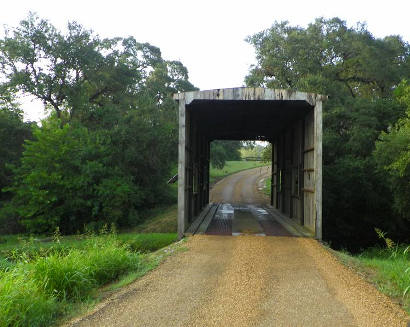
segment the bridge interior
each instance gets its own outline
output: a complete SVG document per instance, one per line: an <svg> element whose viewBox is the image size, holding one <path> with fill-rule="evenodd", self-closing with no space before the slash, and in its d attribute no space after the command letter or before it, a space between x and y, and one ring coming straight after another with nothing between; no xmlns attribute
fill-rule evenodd
<svg viewBox="0 0 410 327"><path fill-rule="evenodd" d="M321 106L322 96L297 92L256 88L239 88L218 90L189 92L176 94L175 98L179 103L179 144L178 231L181 238L189 226L209 202L209 182L210 142L217 139L236 140L260 140L272 142L273 147L272 162L271 205L280 212L314 232L317 238L321 239L321 137L322 129Z"/></svg>

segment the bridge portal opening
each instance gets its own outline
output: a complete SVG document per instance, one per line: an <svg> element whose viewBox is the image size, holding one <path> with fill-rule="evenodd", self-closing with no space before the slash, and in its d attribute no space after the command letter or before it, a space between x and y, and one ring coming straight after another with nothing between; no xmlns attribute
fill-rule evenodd
<svg viewBox="0 0 410 327"><path fill-rule="evenodd" d="M174 99L179 102L179 150L178 173L178 233L181 238L194 220L209 203L210 143L214 140L254 140L267 141L272 144L271 199L272 207L313 232L316 238L321 239L322 233L322 101L326 98L320 95L293 91L258 88L234 88L180 93L175 95Z"/></svg>

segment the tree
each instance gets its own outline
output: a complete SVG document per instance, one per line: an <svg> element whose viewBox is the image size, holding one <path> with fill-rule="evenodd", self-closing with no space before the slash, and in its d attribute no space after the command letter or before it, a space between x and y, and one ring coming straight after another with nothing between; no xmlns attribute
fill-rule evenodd
<svg viewBox="0 0 410 327"><path fill-rule="evenodd" d="M267 163L272 161L272 144L270 143L263 149L262 156L262 161Z"/></svg>
<svg viewBox="0 0 410 327"><path fill-rule="evenodd" d="M180 62L163 60L160 49L147 43L138 43L133 37L125 38L101 39L77 23L68 23L68 31L65 35L55 29L50 23L32 14L17 27L7 31L6 37L0 41L0 71L3 83L2 88L11 92L19 91L31 94L42 100L51 111L50 115L36 131L33 140L26 142L20 167L16 168L14 184L7 189L14 193L13 203L29 231L36 232L51 232L57 225L63 233L72 233L88 224L114 223L125 226L138 222L140 212L168 200L165 190L170 168L176 159L177 129L177 107L172 98L173 93L195 89L188 80L187 70Z"/></svg>
<svg viewBox="0 0 410 327"><path fill-rule="evenodd" d="M14 176L12 166L19 166L19 161L22 153L24 140L32 137L31 128L35 123L24 123L22 113L12 95L2 90L0 93L0 233L18 232L22 230L18 222L18 217L12 209L6 206L12 195L10 192L2 192L3 189L11 185Z"/></svg>
<svg viewBox="0 0 410 327"><path fill-rule="evenodd" d="M337 18L329 19L319 18L305 29L298 27L289 26L288 22L275 23L271 28L256 34L246 40L255 47L258 64L251 68L250 74L246 78L247 85L264 85L268 87L285 88L319 92L342 99L348 94L353 97L362 96L368 97L372 96L383 97L391 95L392 86L397 85L400 80L410 74L409 45L398 36L390 36L383 39L375 39L363 24L358 24L356 28L348 28L345 22Z"/></svg>
<svg viewBox="0 0 410 327"><path fill-rule="evenodd" d="M394 206L397 215L402 216L410 222L410 83L404 80L395 91L396 96L401 103L407 107L407 112L405 117L400 120L386 132L382 132L376 144L376 148L374 154L380 170L387 172L389 186L394 196ZM405 230L399 220L398 227Z"/></svg>
<svg viewBox="0 0 410 327"><path fill-rule="evenodd" d="M382 39L374 38L363 23L351 28L338 18L328 19L318 18L306 28L290 26L287 22L275 23L271 28L249 37L248 41L255 47L258 64L252 67L246 79L247 85L291 89L328 95L329 99L324 105L324 134L323 138L324 168L323 203L324 223L323 230L325 239L331 241L333 245L354 249L374 243L376 238L373 228L378 227L392 232L397 231L397 220L388 217L393 217L390 192L385 182L386 176L377 171L377 165L372 155L378 136L404 115L405 107L393 98L393 91L404 77L410 76L410 46L398 36L389 36Z"/></svg>
<svg viewBox="0 0 410 327"><path fill-rule="evenodd" d="M233 161L240 160L241 156L239 150L241 147L241 142L239 141L216 140L211 143L211 164L215 167L221 169L225 166L225 161Z"/></svg>
<svg viewBox="0 0 410 327"><path fill-rule="evenodd" d="M22 112L18 107L11 95L0 91L0 190L11 184L13 175L10 166L18 164L23 148L24 140L31 137L31 127L34 123L27 123L23 122L23 117ZM6 193L0 191L0 202L9 197Z"/></svg>
<svg viewBox="0 0 410 327"><path fill-rule="evenodd" d="M159 102L164 100L171 92L191 90L195 89L189 81L186 68L179 61L166 61L162 59L160 49L147 43L138 43L133 37L123 38L102 39L75 22L68 23L66 36L60 32L46 20L41 19L31 13L27 19L22 21L19 27L5 30L6 37L0 41L0 71L6 80L2 87L30 94L38 98L55 111L57 118L70 120L77 116L83 121L94 117L101 108L108 104L124 104L130 110L135 104L136 95L147 92ZM62 117L63 111L67 114Z"/></svg>

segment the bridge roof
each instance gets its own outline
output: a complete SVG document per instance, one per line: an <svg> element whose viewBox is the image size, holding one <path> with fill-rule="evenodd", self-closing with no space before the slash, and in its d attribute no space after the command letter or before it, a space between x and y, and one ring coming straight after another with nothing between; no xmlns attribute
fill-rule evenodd
<svg viewBox="0 0 410 327"><path fill-rule="evenodd" d="M295 121L301 119L319 102L325 101L327 97L322 95L289 90L241 87L241 88L218 89L202 91L193 91L175 94L174 99L178 101L184 101L185 110L190 110L191 118L197 120L202 134L207 136L211 140L219 139L242 140L271 140Z"/></svg>

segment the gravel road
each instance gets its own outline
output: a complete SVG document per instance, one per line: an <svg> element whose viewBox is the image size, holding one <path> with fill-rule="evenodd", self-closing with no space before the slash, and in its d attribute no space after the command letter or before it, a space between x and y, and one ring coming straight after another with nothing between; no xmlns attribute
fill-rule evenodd
<svg viewBox="0 0 410 327"><path fill-rule="evenodd" d="M156 326L236 326L381 326L386 327L407 326L408 315L390 300L356 274L341 264L320 244L313 239L290 237L268 237L248 235L228 236L195 235L187 240L188 251L178 253L170 257L158 268L97 306L93 312L70 323L69 326ZM230 181L222 181L215 185L212 197L219 200L246 201L251 196L255 197L251 201L263 201L254 191L263 173L255 177L255 172L249 171L229 177Z"/></svg>
<svg viewBox="0 0 410 327"><path fill-rule="evenodd" d="M259 183L270 175L270 167L261 167L247 170L228 176L217 183L213 187L210 194L210 202L228 202L234 204L255 204L257 205L269 203L269 200L259 192L257 190L261 183Z"/></svg>

